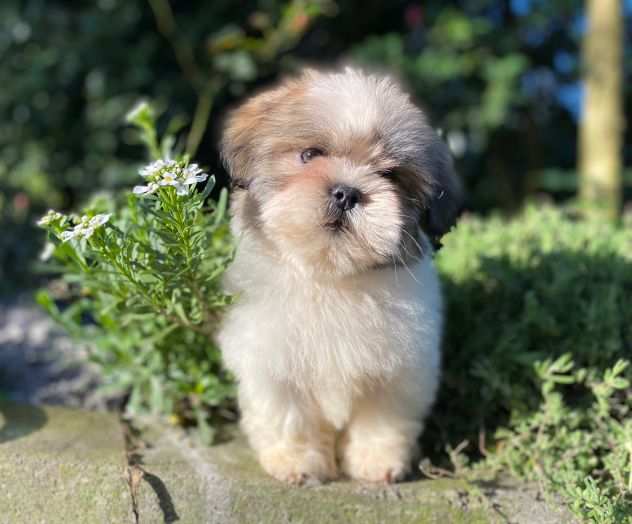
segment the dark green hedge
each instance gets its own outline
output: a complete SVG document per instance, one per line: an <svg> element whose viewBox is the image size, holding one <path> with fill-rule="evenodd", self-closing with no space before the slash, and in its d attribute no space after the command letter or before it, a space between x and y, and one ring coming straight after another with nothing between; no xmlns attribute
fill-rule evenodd
<svg viewBox="0 0 632 524"><path fill-rule="evenodd" d="M531 206L514 219L464 217L456 229L445 238L445 245L437 257L447 305L447 323L445 335L443 384L426 439L426 451L437 453L446 442L455 445L466 438L475 443L481 430L491 439L496 428L526 415L537 408L541 400L534 363L569 353L577 366L600 374L621 358L632 359L632 228L586 221L549 206ZM583 390L572 387L565 391L565 399L573 405L584 401ZM626 400L632 409L631 392Z"/></svg>

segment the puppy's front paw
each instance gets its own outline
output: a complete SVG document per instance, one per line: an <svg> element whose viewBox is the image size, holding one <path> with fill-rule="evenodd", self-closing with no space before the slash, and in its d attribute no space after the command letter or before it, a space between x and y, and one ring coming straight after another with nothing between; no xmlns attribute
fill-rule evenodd
<svg viewBox="0 0 632 524"><path fill-rule="evenodd" d="M264 470L272 476L281 481L297 485L305 485L316 484L335 479L337 475L335 462L333 454L313 448L286 446L276 446L276 447L264 450L259 453L259 460Z"/></svg>
<svg viewBox="0 0 632 524"><path fill-rule="evenodd" d="M377 445L355 445L346 447L342 457L341 467L345 475L354 479L369 482L394 483L404 479L410 469L410 453L398 447L381 447Z"/></svg>

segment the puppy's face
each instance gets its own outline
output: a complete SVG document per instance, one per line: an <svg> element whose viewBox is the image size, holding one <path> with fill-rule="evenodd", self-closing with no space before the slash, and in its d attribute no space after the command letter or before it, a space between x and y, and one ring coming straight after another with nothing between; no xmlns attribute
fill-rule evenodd
<svg viewBox="0 0 632 524"><path fill-rule="evenodd" d="M459 190L447 148L429 125L424 115L390 79L367 75L351 68L339 73L306 72L299 78L285 82L276 89L259 94L237 109L229 118L222 145L222 153L236 188L232 209L237 232L256 235L281 256L311 270L339 275L350 274L378 266L403 262L422 255L418 232L420 224L431 238L437 238L451 226L458 207Z"/></svg>

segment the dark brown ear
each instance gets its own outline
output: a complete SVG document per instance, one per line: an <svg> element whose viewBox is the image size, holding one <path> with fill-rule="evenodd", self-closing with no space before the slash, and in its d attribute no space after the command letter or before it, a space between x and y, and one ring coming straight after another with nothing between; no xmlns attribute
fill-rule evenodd
<svg viewBox="0 0 632 524"><path fill-rule="evenodd" d="M242 188L247 188L250 183L253 172L253 164L255 160L258 141L258 137L262 131L268 113L282 98L286 88L282 86L272 90L266 91L251 98L230 113L225 124L221 145L221 154L222 160L231 177L233 187Z"/></svg>
<svg viewBox="0 0 632 524"><path fill-rule="evenodd" d="M463 192L461 184L454 170L452 158L447 146L438 136L433 147L431 163L432 179L432 193L422 218L422 228L431 240L436 249L441 247L440 238L449 231L455 223L463 205Z"/></svg>

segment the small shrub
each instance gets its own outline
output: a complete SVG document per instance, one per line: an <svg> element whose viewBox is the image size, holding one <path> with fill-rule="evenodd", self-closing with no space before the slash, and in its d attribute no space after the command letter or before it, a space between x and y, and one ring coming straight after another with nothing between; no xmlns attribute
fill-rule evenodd
<svg viewBox="0 0 632 524"><path fill-rule="evenodd" d="M632 522L632 420L630 416L630 381L625 375L630 361L620 360L601 374L590 368L576 368L568 354L554 360L549 359L535 365L540 387L541 404L535 413L512 420L508 428L499 428L496 432L497 448L484 462L483 467L491 466L495 471L507 470L520 477L538 481L548 489L560 493L577 515L587 521L599 524ZM578 391L589 393L589 398L577 399Z"/></svg>
<svg viewBox="0 0 632 524"><path fill-rule="evenodd" d="M632 229L574 218L570 213L546 207L530 207L515 220L466 218L445 239L445 246L436 259L444 280L448 319L444 351L444 378L439 400L425 438L425 449L438 459L446 442L454 445L465 440L479 444L466 446L467 460L487 457L479 467L495 470L508 469L518 476L535 479L565 496L574 512L592 522L632 522L632 400L630 360L632 356Z"/></svg>
<svg viewBox="0 0 632 524"><path fill-rule="evenodd" d="M196 191L197 183L205 181L208 176L186 158L169 159L169 139L157 142L153 110L148 105L140 105L130 115L130 121L142 131L143 140L156 160L139 171L145 181L124 197L122 206L97 196L80 216L66 216L50 210L38 223L47 230L56 269L61 272L70 291L62 309L44 290L38 294L38 302L74 336L89 343L92 359L101 367L107 389L130 394L125 407L128 415L145 411L173 416L180 423L195 422L206 441L212 440L212 426L208 420L209 408L224 407L233 397L232 381L221 366L219 351L212 338L221 310L231 299L220 290L219 279L232 256L232 247L225 214L227 192L222 192L218 202L207 208L206 201L214 183L212 176L201 193Z"/></svg>

